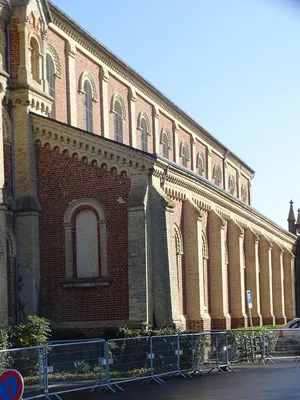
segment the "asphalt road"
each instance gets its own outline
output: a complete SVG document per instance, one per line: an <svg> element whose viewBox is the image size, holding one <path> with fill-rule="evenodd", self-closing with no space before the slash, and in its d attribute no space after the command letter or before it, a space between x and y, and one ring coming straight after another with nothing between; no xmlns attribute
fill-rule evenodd
<svg viewBox="0 0 300 400"><path fill-rule="evenodd" d="M206 400L269 400L287 400L300 399L300 363L295 363L292 361L286 361L271 365L238 365L234 366L235 372L228 372L223 374L218 372L214 372L205 376L195 376L191 379L186 379L178 377L166 380L166 384L162 385L151 383L142 385L138 382L123 385L124 391L116 394L105 392L92 393L87 391L67 394L62 395L63 400L93 400L100 399L133 400L193 400L197 399Z"/></svg>

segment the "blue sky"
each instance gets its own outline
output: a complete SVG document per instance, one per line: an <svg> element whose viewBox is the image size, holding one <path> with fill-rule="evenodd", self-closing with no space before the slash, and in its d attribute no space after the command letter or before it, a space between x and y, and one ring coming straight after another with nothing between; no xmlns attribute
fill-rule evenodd
<svg viewBox="0 0 300 400"><path fill-rule="evenodd" d="M154 85L257 172L253 180L253 206L266 216L286 229L290 198L295 201L295 209L300 208L300 170L297 170L300 153L299 133L300 129L300 4L295 0L187 0L183 2L167 0L148 0L112 1L88 0L84 3L67 0L55 0L54 3L122 59Z"/></svg>

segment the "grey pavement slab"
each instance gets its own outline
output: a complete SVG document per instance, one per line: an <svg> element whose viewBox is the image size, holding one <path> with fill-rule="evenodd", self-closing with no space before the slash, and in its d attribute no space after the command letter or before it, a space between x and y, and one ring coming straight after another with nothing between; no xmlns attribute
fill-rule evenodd
<svg viewBox="0 0 300 400"><path fill-rule="evenodd" d="M105 392L92 393L88 391L62 395L63 400L77 400L81 399L90 400L102 399L131 400L193 400L197 399L206 400L246 400L250 399L259 400L287 400L300 399L300 363L294 363L293 361L277 362L275 366L271 365L234 365L235 372L228 372L223 374L218 372L214 372L205 376L196 375L191 379L186 379L179 377L166 379L166 384L160 385L153 383L142 385L138 382L122 385L126 392L119 392L116 394Z"/></svg>

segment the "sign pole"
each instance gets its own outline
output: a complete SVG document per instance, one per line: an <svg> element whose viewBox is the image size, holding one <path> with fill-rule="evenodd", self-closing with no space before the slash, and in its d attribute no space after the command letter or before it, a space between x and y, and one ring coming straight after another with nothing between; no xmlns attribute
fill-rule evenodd
<svg viewBox="0 0 300 400"><path fill-rule="evenodd" d="M247 298L248 308L250 323L251 329L253 329L252 312L252 297L251 292L250 290L246 290L246 294Z"/></svg>

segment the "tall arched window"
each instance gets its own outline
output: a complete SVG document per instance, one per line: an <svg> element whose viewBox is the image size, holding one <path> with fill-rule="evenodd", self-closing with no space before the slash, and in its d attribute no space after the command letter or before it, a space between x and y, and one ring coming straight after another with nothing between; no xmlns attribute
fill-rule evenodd
<svg viewBox="0 0 300 400"><path fill-rule="evenodd" d="M98 230L97 217L94 211L87 209L79 212L76 217L76 248L77 270L77 278L90 278L99 276L98 246Z"/></svg>
<svg viewBox="0 0 300 400"><path fill-rule="evenodd" d="M83 199L73 200L66 211L64 217L65 241L65 258L66 262L65 271L65 275L66 279L73 278L94 278L100 276L108 276L107 241L107 236L106 215L104 209L95 199ZM73 274L77 271L76 276Z"/></svg>
<svg viewBox="0 0 300 400"><path fill-rule="evenodd" d="M87 80L86 80L83 87L84 91L84 129L90 132L93 132L93 98L92 89L89 81Z"/></svg>
<svg viewBox="0 0 300 400"><path fill-rule="evenodd" d="M56 116L56 98L55 100L56 94L56 77L55 66L54 62L52 58L48 53L46 56L46 69L48 86L49 94L54 100L53 99L52 105L51 118L55 118Z"/></svg>
<svg viewBox="0 0 300 400"><path fill-rule="evenodd" d="M40 82L40 62L39 47L38 43L36 39L32 37L30 40L30 53L31 71L32 77L35 81Z"/></svg>
<svg viewBox="0 0 300 400"><path fill-rule="evenodd" d="M221 169L219 165L215 165L213 171L213 181L215 184L216 185L220 187L222 180L221 173Z"/></svg>
<svg viewBox="0 0 300 400"><path fill-rule="evenodd" d="M121 104L119 100L115 100L113 105L114 117L114 129L115 141L122 143L123 143L123 113Z"/></svg>
<svg viewBox="0 0 300 400"><path fill-rule="evenodd" d="M141 150L147 152L148 150L148 129L147 124L145 118L142 118L140 124L140 128L141 132L140 134Z"/></svg>

